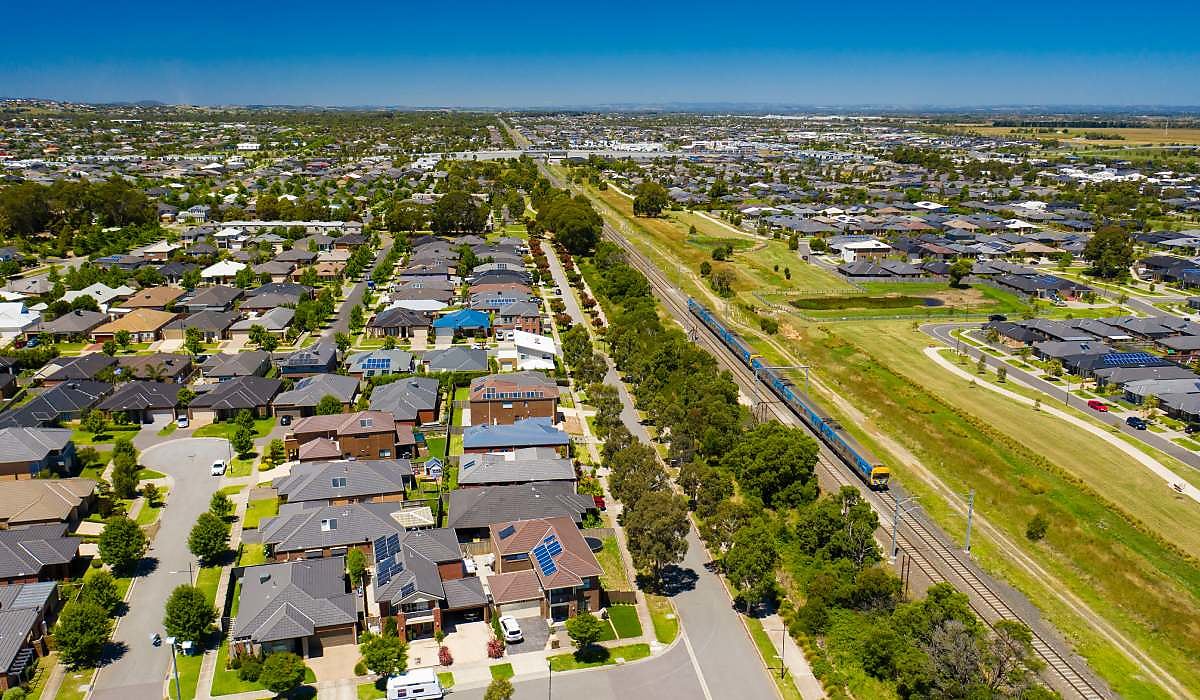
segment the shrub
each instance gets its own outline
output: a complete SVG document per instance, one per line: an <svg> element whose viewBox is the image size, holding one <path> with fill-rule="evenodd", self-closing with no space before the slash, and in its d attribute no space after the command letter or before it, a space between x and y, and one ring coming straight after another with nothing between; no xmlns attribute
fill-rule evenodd
<svg viewBox="0 0 1200 700"><path fill-rule="evenodd" d="M443 666L450 666L453 662L453 658L449 648L445 646L440 646L438 654L439 664Z"/></svg>
<svg viewBox="0 0 1200 700"><path fill-rule="evenodd" d="M496 659L503 658L505 650L505 645L503 641L499 639L493 638L488 641L487 648L487 653L489 658Z"/></svg>
<svg viewBox="0 0 1200 700"><path fill-rule="evenodd" d="M248 657L242 661L238 670L238 676L241 680L249 682L257 682L261 673L263 663L254 657Z"/></svg>
<svg viewBox="0 0 1200 700"><path fill-rule="evenodd" d="M1039 513L1032 518L1029 522L1026 529L1026 537L1032 541L1039 541L1043 539L1047 533L1049 525L1048 519L1043 515Z"/></svg>
<svg viewBox="0 0 1200 700"><path fill-rule="evenodd" d="M365 676L369 674L369 670L363 660L359 660L355 665L353 670L356 676Z"/></svg>

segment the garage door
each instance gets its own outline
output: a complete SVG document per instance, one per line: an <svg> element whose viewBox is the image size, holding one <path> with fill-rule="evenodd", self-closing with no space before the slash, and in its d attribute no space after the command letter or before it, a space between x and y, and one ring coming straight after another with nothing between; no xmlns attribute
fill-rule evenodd
<svg viewBox="0 0 1200 700"><path fill-rule="evenodd" d="M210 410L192 410L190 419L194 427L196 427L213 423L215 419L215 412Z"/></svg>
<svg viewBox="0 0 1200 700"><path fill-rule="evenodd" d="M336 646L355 644L354 633L352 628L339 629L323 631L317 634L321 644L325 648Z"/></svg>
<svg viewBox="0 0 1200 700"><path fill-rule="evenodd" d="M504 604L499 606L501 615L510 615L517 618L532 617L541 617L541 605L540 600L533 600L521 602Z"/></svg>
<svg viewBox="0 0 1200 700"><path fill-rule="evenodd" d="M162 426L171 423L175 417L175 413L174 409L169 408L167 409L152 409L148 411L148 416L152 424Z"/></svg>

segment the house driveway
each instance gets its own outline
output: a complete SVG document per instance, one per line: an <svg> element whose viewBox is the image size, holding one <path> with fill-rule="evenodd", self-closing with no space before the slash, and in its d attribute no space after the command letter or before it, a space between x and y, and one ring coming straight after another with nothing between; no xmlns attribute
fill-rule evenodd
<svg viewBox="0 0 1200 700"><path fill-rule="evenodd" d="M490 624L482 621L476 622L463 622L447 626L444 645L449 648L454 664L487 663L487 643L492 633ZM433 666L438 665L438 646L435 640L430 637L409 642L410 667Z"/></svg>
<svg viewBox="0 0 1200 700"><path fill-rule="evenodd" d="M351 644L343 644L341 645L324 647L321 656L308 658L304 661L313 671L318 682L346 679L355 677L354 667L361 657L358 646Z"/></svg>

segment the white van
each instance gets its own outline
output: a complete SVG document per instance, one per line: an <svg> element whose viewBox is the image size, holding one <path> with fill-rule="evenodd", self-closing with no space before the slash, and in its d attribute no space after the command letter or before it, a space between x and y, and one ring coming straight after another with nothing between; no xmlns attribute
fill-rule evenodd
<svg viewBox="0 0 1200 700"><path fill-rule="evenodd" d="M408 700L412 698L431 699L440 699L444 697L444 691L439 681L435 670L431 668L420 668L411 670L401 675L390 677L387 682L386 693L387 700Z"/></svg>

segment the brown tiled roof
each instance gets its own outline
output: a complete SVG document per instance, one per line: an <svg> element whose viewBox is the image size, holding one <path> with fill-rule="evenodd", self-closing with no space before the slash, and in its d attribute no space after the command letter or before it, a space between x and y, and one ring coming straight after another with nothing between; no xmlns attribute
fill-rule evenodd
<svg viewBox="0 0 1200 700"><path fill-rule="evenodd" d="M96 481L84 478L70 478L53 480L33 479L0 482L0 520L14 524L42 521L54 519L65 520L72 510L95 491Z"/></svg>
<svg viewBox="0 0 1200 700"><path fill-rule="evenodd" d="M535 564L534 568L541 586L546 589L579 586L584 577L599 576L602 570L590 548L573 522L569 518L556 517L495 524L490 526L490 534L495 547L502 556L521 553L529 553L549 535L555 535L563 548L557 556L552 557L556 566L556 572L546 577ZM513 527L513 532L503 539L499 535L509 527Z"/></svg>
<svg viewBox="0 0 1200 700"><path fill-rule="evenodd" d="M488 584L494 604L501 604L526 601L543 598L543 592L537 576L532 570L525 570L515 572L499 574L488 577Z"/></svg>
<svg viewBox="0 0 1200 700"><path fill-rule="evenodd" d="M396 428L394 418L390 413L379 411L361 411L353 413L310 416L294 423L293 432L298 435L308 433L333 431L340 435L350 435L375 433ZM369 425L363 425L364 420Z"/></svg>
<svg viewBox="0 0 1200 700"><path fill-rule="evenodd" d="M161 307L181 297L186 292L182 288L163 286L142 289L119 304L125 308Z"/></svg>
<svg viewBox="0 0 1200 700"><path fill-rule="evenodd" d="M121 330L126 330L132 332L149 332L158 330L175 318L175 314L168 312L155 310L147 308L138 308L111 322L104 324L93 329L92 334L114 333Z"/></svg>
<svg viewBox="0 0 1200 700"><path fill-rule="evenodd" d="M301 461L307 461L321 459L340 458L342 454L340 447L337 443L332 440L325 438L318 438L302 444L298 450L298 456Z"/></svg>

